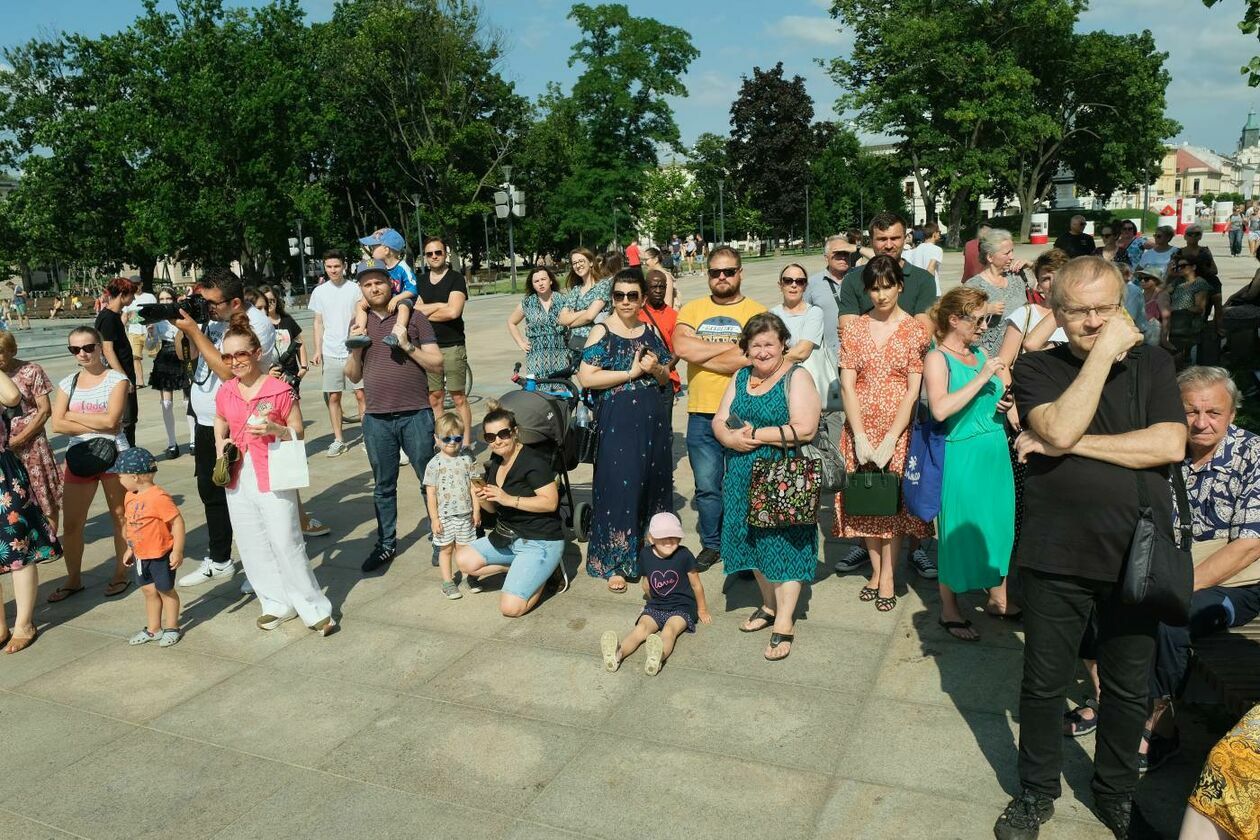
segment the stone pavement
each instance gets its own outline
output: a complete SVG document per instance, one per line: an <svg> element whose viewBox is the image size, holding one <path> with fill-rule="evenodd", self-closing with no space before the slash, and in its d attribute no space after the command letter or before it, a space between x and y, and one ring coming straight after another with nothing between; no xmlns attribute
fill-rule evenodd
<svg viewBox="0 0 1260 840"><path fill-rule="evenodd" d="M627 632L638 613L636 594L613 594L583 573L576 543L565 557L575 585L520 620L502 619L493 592L447 602L440 594L416 482L402 480L401 556L384 575L363 578L357 568L374 541L370 477L360 445L338 459L324 458L328 421L313 386L304 396L314 486L303 494L309 511L331 525L334 534L307 543L318 576L342 617L343 632L321 640L293 621L268 634L254 628L258 604L239 595L241 576L213 587L183 590L186 637L175 648L129 647L125 640L144 621L141 593L106 601L101 590L109 572L109 523L100 500L88 525L87 592L37 610L41 639L22 655L0 658L0 760L12 780L0 794L0 840L46 838L458 837L463 838L700 838L730 836L794 838L981 838L1016 785L1017 693L1021 664L1021 630L981 615L982 598L970 597L982 643L955 642L935 626L936 588L902 567L897 610L885 616L857 599L861 576L837 577L828 567L842 546L828 539L816 583L803 597L794 652L781 664L762 659L767 634L740 634L737 624L758 602L753 583L704 574L714 623L683 639L659 677L643 676L641 651L612 675L602 672L597 639L605 628ZM479 416L487 396L504 392L515 353L502 324L516 299L475 299L468 309ZM1046 840L1109 837L1086 807L1093 738L1065 742L1065 790ZM1142 785L1142 802L1171 834L1210 741L1194 728L1185 752ZM161 465L157 480L176 496L188 523L190 559L203 553L206 533L188 456ZM783 259L749 265L745 291L769 305ZM676 481L683 524L692 532L691 476L681 433L675 433ZM142 391L140 443L158 451L164 447L156 395ZM1251 275L1252 261L1223 259L1229 290ZM65 574L58 563L40 567L42 599ZM680 281L685 299L703 293L698 275ZM573 474L580 500L589 494L589 467ZM47 364L54 378L71 368L66 356ZM955 278L961 258L949 254L945 275ZM674 428L684 428L685 406L677 405Z"/></svg>

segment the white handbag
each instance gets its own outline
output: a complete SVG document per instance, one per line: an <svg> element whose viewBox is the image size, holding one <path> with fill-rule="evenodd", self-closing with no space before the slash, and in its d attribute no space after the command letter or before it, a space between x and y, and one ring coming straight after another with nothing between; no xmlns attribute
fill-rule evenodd
<svg viewBox="0 0 1260 840"><path fill-rule="evenodd" d="M310 487L310 478L304 441L296 438L296 432L290 428L290 439L284 440L278 439L268 444L268 467L270 487L271 491L294 490Z"/></svg>

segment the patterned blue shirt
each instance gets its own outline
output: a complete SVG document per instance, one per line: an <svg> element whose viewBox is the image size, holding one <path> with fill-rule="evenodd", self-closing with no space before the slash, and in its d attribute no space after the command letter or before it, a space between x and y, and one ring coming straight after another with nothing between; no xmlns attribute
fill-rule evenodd
<svg viewBox="0 0 1260 840"><path fill-rule="evenodd" d="M1219 540L1260 539L1260 437L1232 424L1210 460L1200 467L1194 467L1189 457L1182 464L1193 521L1192 529L1195 541Z"/></svg>

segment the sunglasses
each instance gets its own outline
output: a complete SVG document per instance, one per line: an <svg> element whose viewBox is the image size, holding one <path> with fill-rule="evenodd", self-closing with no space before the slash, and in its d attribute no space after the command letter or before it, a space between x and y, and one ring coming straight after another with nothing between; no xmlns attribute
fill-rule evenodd
<svg viewBox="0 0 1260 840"><path fill-rule="evenodd" d="M708 277L711 279L716 279L720 277L728 278L732 278L741 270L737 267L731 267L729 268L712 268L708 269Z"/></svg>
<svg viewBox="0 0 1260 840"><path fill-rule="evenodd" d="M848 261L850 257L849 251L833 251L830 256L833 259L842 259Z"/></svg>
<svg viewBox="0 0 1260 840"><path fill-rule="evenodd" d="M71 345L67 345L67 349L71 355L77 355L81 353L94 353L98 346L98 343L89 343L81 346Z"/></svg>
<svg viewBox="0 0 1260 840"><path fill-rule="evenodd" d="M781 277L780 280L781 285L791 285L803 287L807 285L808 281L808 278L800 277Z"/></svg>
<svg viewBox="0 0 1260 840"><path fill-rule="evenodd" d="M508 441L513 435L515 430L512 428L506 428L495 432L483 432L483 438L486 443L492 443L497 440L500 441Z"/></svg>
<svg viewBox="0 0 1260 840"><path fill-rule="evenodd" d="M221 359L224 364L231 365L236 363L247 364L253 360L254 356L254 351L238 351L234 353L221 353Z"/></svg>
<svg viewBox="0 0 1260 840"><path fill-rule="evenodd" d="M445 444L462 443L463 439L463 435L452 435L448 436L444 436L440 438L441 442Z"/></svg>
<svg viewBox="0 0 1260 840"><path fill-rule="evenodd" d="M439 257L444 254L444 250L435 250L433 251L425 251L423 256L430 257Z"/></svg>
<svg viewBox="0 0 1260 840"><path fill-rule="evenodd" d="M624 301L633 302L638 302L641 296L639 291L612 291L612 298L614 302L620 302Z"/></svg>

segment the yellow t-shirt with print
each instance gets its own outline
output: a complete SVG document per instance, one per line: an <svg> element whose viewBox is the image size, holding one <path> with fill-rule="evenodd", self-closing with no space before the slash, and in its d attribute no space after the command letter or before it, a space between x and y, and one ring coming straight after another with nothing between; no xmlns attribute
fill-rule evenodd
<svg viewBox="0 0 1260 840"><path fill-rule="evenodd" d="M737 303L725 305L714 303L709 295L686 303L679 311L677 323L691 326L702 341L737 345L743 327L752 316L766 311L766 307L746 296ZM715 414L730 379L728 375L713 372L693 363L688 363L688 413Z"/></svg>

